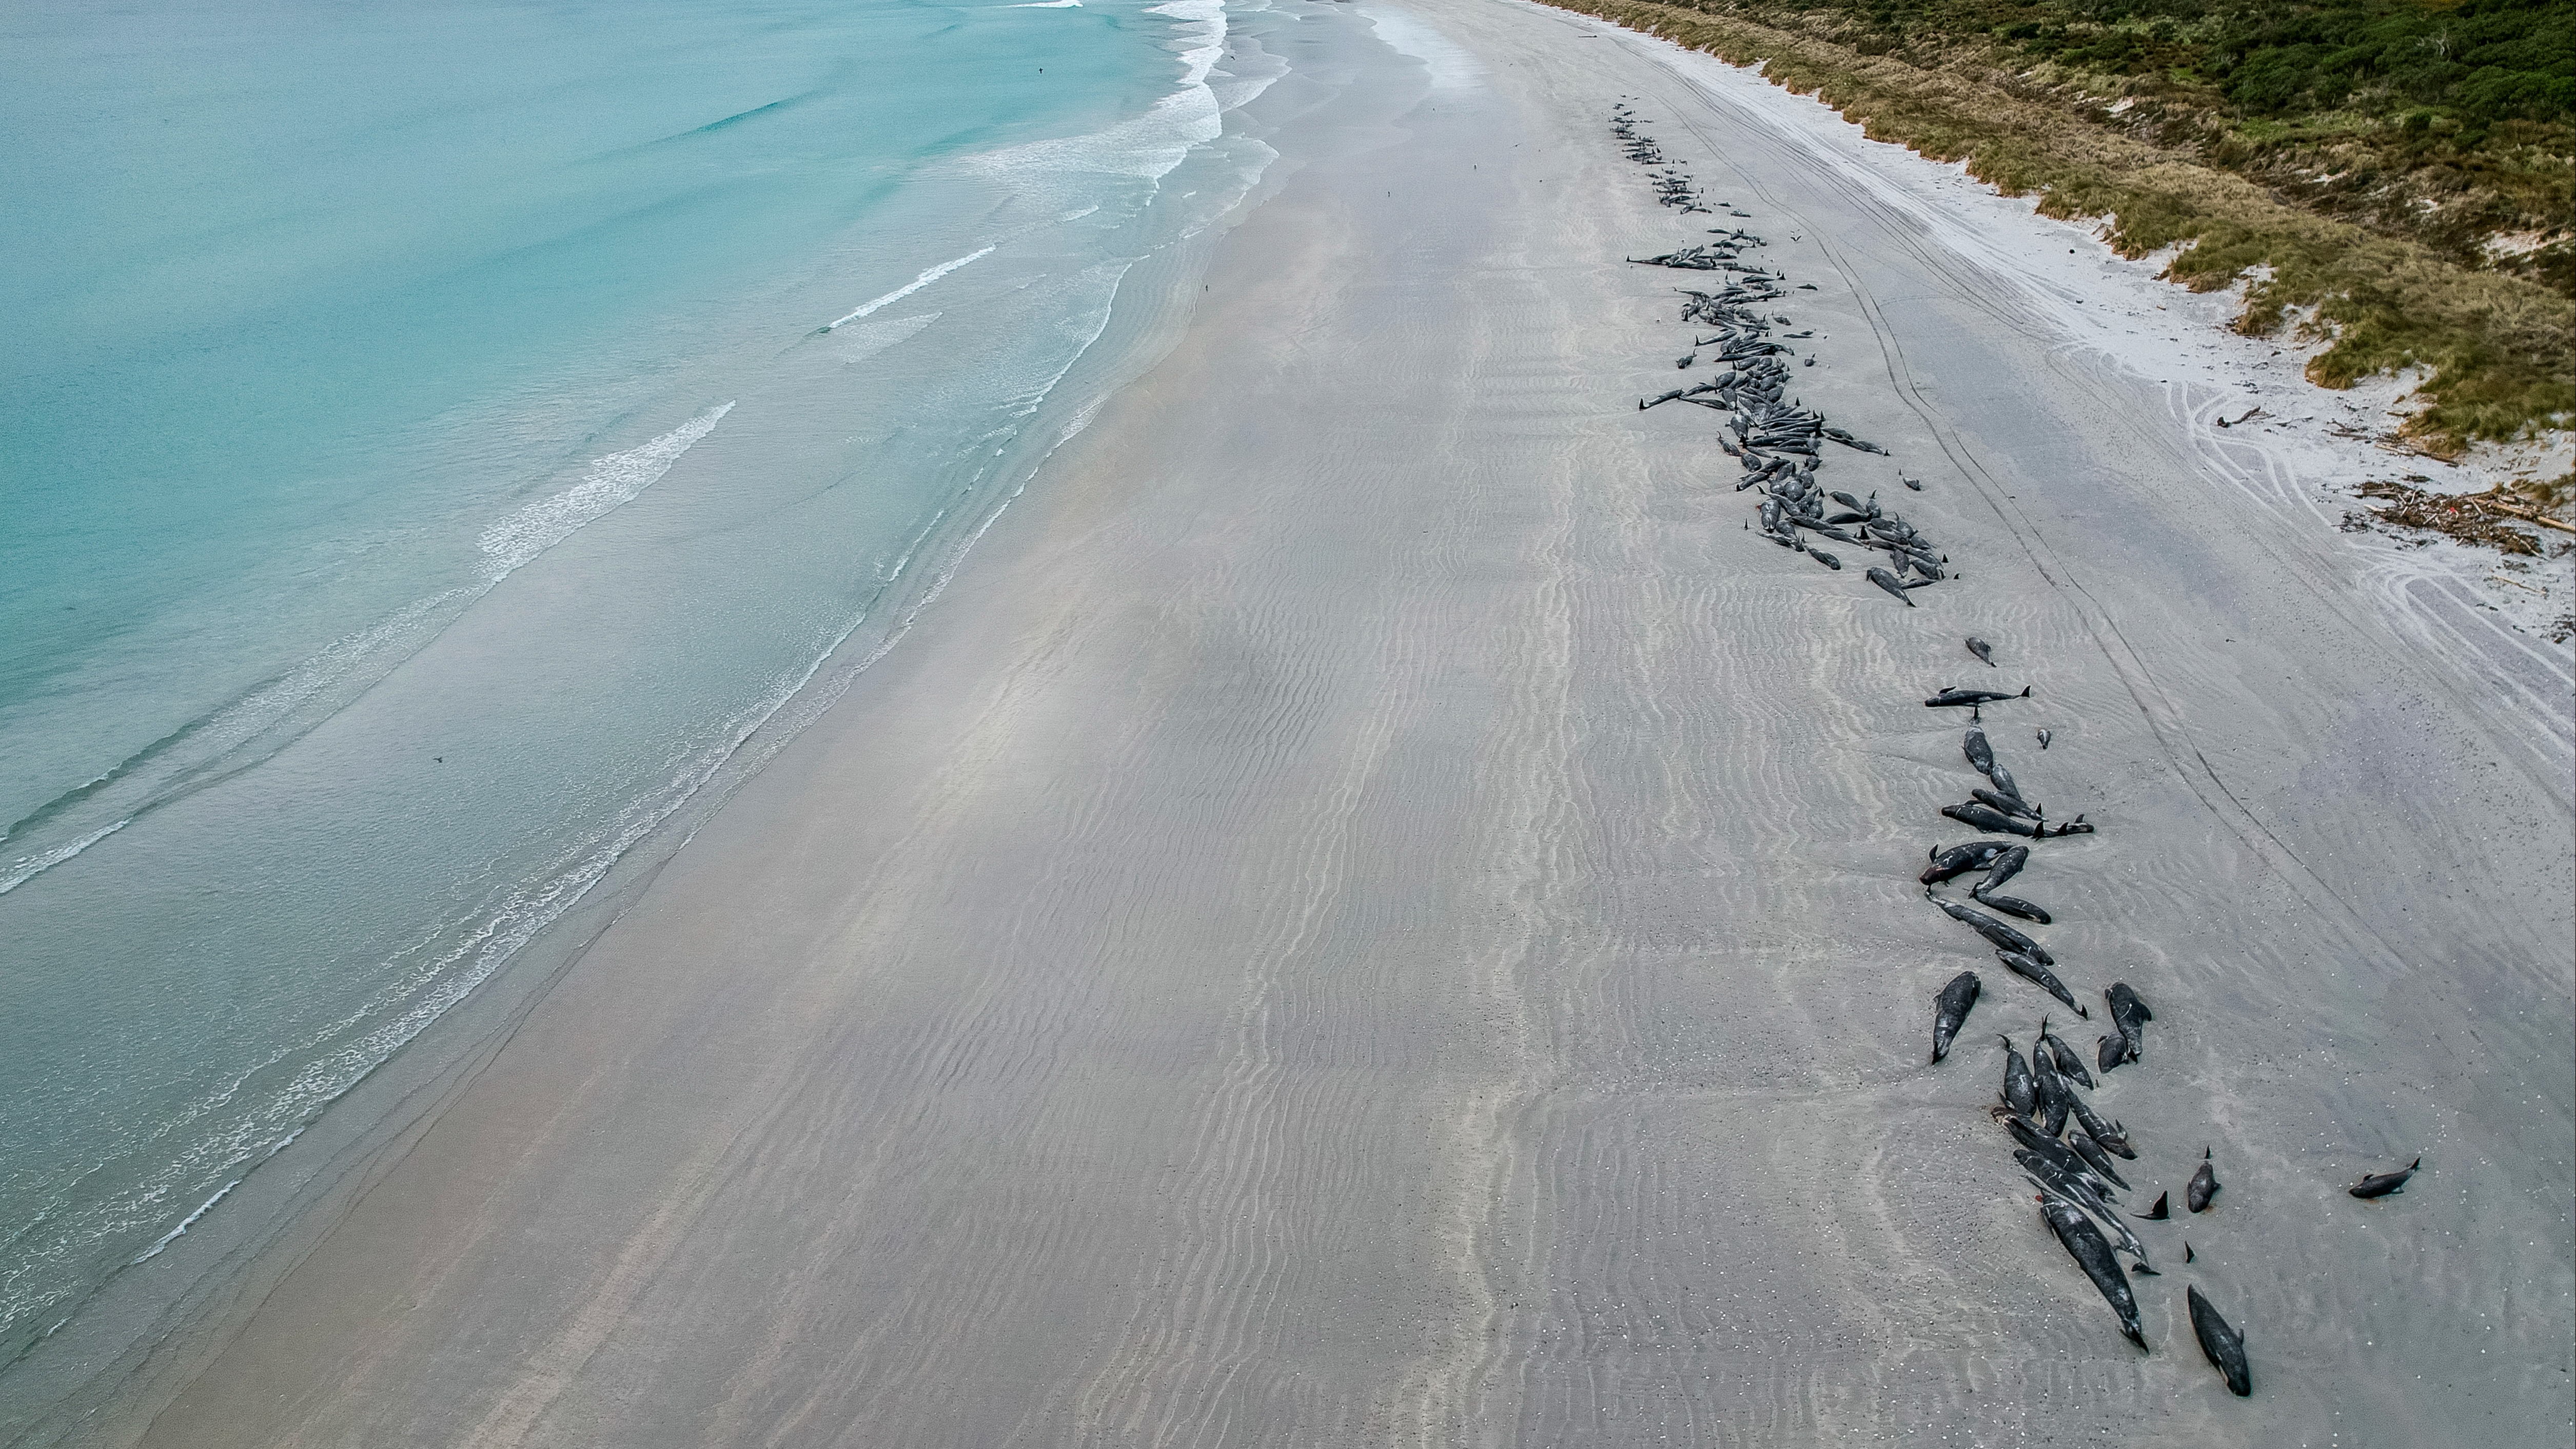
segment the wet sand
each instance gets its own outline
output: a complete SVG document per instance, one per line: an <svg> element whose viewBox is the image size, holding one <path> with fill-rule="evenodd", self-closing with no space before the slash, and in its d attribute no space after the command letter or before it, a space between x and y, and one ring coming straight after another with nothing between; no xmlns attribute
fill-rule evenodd
<svg viewBox="0 0 2576 1449"><path fill-rule="evenodd" d="M1219 246L1184 332L1006 512L909 637L704 829L148 1427L163 1446L1972 1443L2537 1444L2569 1442L2576 1121L2569 751L2552 662L2471 615L2401 616L2364 555L2247 488L2158 383L2057 332L1999 268L1650 41L1508 0L1424 0L1406 7L1299 5L1300 71L1257 105L1282 154L1271 192ZM2014 888L2059 913L2046 936L2080 997L2127 979L2156 1007L2145 1054L2096 1098L2136 1136L2141 1204L2214 1148L2226 1189L2211 1215L2139 1227L2167 1275L2140 1281L2151 1354L2138 1354L2045 1228L1982 1105L2047 1002L1921 899L1913 875L1972 779L1932 687L1997 679L2037 691L1987 724L2027 791L2102 833L2047 845ZM1620 261L1693 239L1613 146L1605 117L1623 94L1674 160L1753 216L1816 338L1800 395L1894 457L1836 456L1826 486L1900 492L1964 575L1907 608L1751 536L1709 413L1632 406L1674 379L1676 276ZM2207 1291L2249 1335L2257 1396L2232 1399L2190 1341L2184 1287ZM1931 993L1967 965L1988 991L1949 1063L1926 1067ZM2428 1170L2401 1198L2358 1204L2342 1186L2422 1152ZM2040 222L1987 247L2056 245Z"/></svg>

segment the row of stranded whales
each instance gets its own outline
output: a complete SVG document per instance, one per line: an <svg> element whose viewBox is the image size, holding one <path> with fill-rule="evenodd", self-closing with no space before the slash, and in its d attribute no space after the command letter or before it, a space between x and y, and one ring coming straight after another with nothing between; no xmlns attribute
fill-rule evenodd
<svg viewBox="0 0 2576 1449"><path fill-rule="evenodd" d="M2125 1125L2106 1120L2087 1098L2100 1084L2080 1052L2043 1018L2025 1058L2008 1035L2000 1039L2005 1058L2000 1105L1992 1110L2016 1144L2013 1155L2034 1190L2049 1230L2113 1310L2125 1339L2148 1349L2134 1286L2120 1259L2125 1253L2141 1277L2158 1276L2143 1244L2116 1203L2132 1186L2117 1164L2138 1158ZM1943 808L1942 815L2015 840L1983 839L1934 850L1921 879L1927 900L1980 937L2009 971L2031 982L2082 1018L2091 1014L2055 972L2058 960L2042 943L1988 910L2043 926L2054 923L2051 911L1999 890L2031 866L2034 842L2093 833L2083 818L2053 827L1999 755L1983 725L1984 709L2030 699L2034 693L1948 686L1923 702L1928 707L1973 710L1960 744L1965 761L1993 787L1973 789L1969 803ZM2094 1061L2104 1075L2142 1050L2143 1028L2154 1017L2133 987L2120 981L2103 993L2115 1035L2102 1038ZM1967 893L1983 910L1940 896L1936 887L1982 871ZM1998 668L1991 642L1971 636L1967 649L1981 661ZM2162 1221L2164 1198L2144 1220Z"/></svg>
<svg viewBox="0 0 2576 1449"><path fill-rule="evenodd" d="M1774 326L1795 326L1787 315L1768 311L1796 290L1815 290L1811 282L1790 286L1786 274L1753 258L1766 240L1740 227L1717 226L1706 231L1711 240L1627 261L1710 277L1702 287L1682 288L1679 320L1706 330L1674 364L1680 371L1702 364L1719 369L1712 378L1637 399L1641 412L1680 402L1727 416L1717 435L1718 446L1742 466L1736 490L1759 489L1759 505L1745 528L1836 573L1844 571L1844 555L1823 546L1827 541L1885 556L1860 567L1862 578L1910 608L1913 591L1950 578L1947 556L1911 522L1881 506L1876 496L1826 490L1817 480L1827 443L1884 457L1889 450L1837 426L1790 395L1792 341L1811 337L1814 329L1779 333ZM1659 202L1683 213L1715 214L1686 172L1670 163L1624 101L1611 109L1610 128L1630 159L1648 168ZM1897 481L1915 492L1923 485L1899 471ZM1747 212L1721 201L1730 216L1748 218Z"/></svg>
<svg viewBox="0 0 2576 1449"><path fill-rule="evenodd" d="M1912 608L1913 591L1951 578L1947 558L1917 527L1868 498L1820 486L1824 441L1883 456L1887 450L1853 436L1787 396L1793 341L1813 332L1773 333L1791 318L1759 311L1788 297L1787 274L1750 259L1766 242L1747 230L1719 225L1707 241L1628 261L1714 277L1709 290L1685 289L1681 320L1708 328L1674 364L1683 373L1707 360L1718 374L1638 401L1641 412L1675 402L1727 415L1717 445L1742 466L1736 491L1758 490L1756 512L1746 529L1839 573L1843 558L1817 545L1829 541L1885 556L1860 569L1865 581ZM2148 1213L2130 1215L2115 1205L2132 1188L2117 1164L2139 1159L2127 1128L2096 1110L2086 1095L2107 1085L2113 1069L2142 1061L2145 1028L2156 1016L2132 985L2116 981L2103 991L2111 1032L2098 1036L2093 1066L2043 1018L2026 1056L2005 1035L2001 1104L1994 1108L2051 1232L2113 1310L2124 1338L2149 1349L2124 1253L2140 1276L2159 1276L2128 1220L2171 1222L2170 1193L2160 1191ZM2030 867L2034 843L2095 833L2084 815L2053 823L1998 755L1983 728L1984 710L2033 698L2034 692L1948 686L1922 701L1926 707L1971 710L1962 751L1987 784L1941 814L1992 837L1931 850L1920 881L1927 899L1982 938L2001 964L2086 1020L2091 1014L2055 972L2058 961L2041 943L1999 915L2047 927L2056 919L2046 907L2000 890ZM1630 159L1649 168L1659 203L1682 214L1715 214L1685 170L1670 163L1624 102L1612 110L1611 129ZM2252 1394L2244 1334L2194 1285L2185 1301L2198 1345L2234 1395ZM1985 992L1976 970L1951 976L1936 994L1931 1061L1945 1061ZM2191 1214L2211 1213L2221 1188L2208 1147L2183 1193ZM2346 1190L2364 1201L2397 1194L2421 1167L2421 1158L2402 1170L2365 1176ZM1943 897L1937 889L1968 875L1982 875L1966 892L1981 910ZM1988 668L2002 668L1988 639L1969 635L1965 649ZM2042 752L2054 743L2051 729L2034 731ZM1924 486L1898 469L1898 481L1913 492ZM1721 200L1729 216L1749 220L1749 214ZM2186 1241L2182 1261L2198 1259Z"/></svg>

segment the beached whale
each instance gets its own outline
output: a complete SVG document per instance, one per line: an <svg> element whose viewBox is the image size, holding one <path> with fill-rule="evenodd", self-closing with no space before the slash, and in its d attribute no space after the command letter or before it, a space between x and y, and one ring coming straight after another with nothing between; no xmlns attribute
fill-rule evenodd
<svg viewBox="0 0 2576 1449"><path fill-rule="evenodd" d="M1951 879L1986 866L2011 847L2000 841L1980 840L1946 848L1934 848L1931 854L1931 863L1919 879L1927 885Z"/></svg>
<svg viewBox="0 0 2576 1449"><path fill-rule="evenodd" d="M2040 1110L2037 1120L2042 1129L2054 1140L2062 1135L2075 1099L2073 1089L2056 1070L2043 1044L2034 1044L2030 1057L2036 1097Z"/></svg>
<svg viewBox="0 0 2576 1449"><path fill-rule="evenodd" d="M2194 1331L2208 1361L2221 1372L2231 1392L2241 1397L2251 1397L2250 1371L2241 1332L2230 1325L2196 1287L2187 1288L2187 1304Z"/></svg>
<svg viewBox="0 0 2576 1449"><path fill-rule="evenodd" d="M2082 1016L2090 1016L2072 997L2070 992L2046 965L2027 953L2006 949L1998 949L1998 958L2008 969L2038 985Z"/></svg>
<svg viewBox="0 0 2576 1449"><path fill-rule="evenodd" d="M2142 1220L2161 1221L2170 1220L2169 1193L2161 1192L2149 1212L2139 1215Z"/></svg>
<svg viewBox="0 0 2576 1449"><path fill-rule="evenodd" d="M2015 1159L2025 1168L2030 1180L2044 1192L2054 1191L2081 1207L2114 1236L2120 1249L2130 1254L2142 1276L2160 1276L2150 1263L2145 1247L2100 1190L2087 1179L2058 1172L2032 1151L2025 1149L2015 1152Z"/></svg>
<svg viewBox="0 0 2576 1449"><path fill-rule="evenodd" d="M1914 606L1905 586L1884 567L1873 566L1866 570L1865 576L1871 582L1906 603L1909 608Z"/></svg>
<svg viewBox="0 0 2576 1449"><path fill-rule="evenodd" d="M1936 998L1936 1017L1934 1027L1932 1061L1936 1064L1945 1058L1957 1033L1973 1008L1981 992L1981 979L1972 971L1963 971L1944 986Z"/></svg>
<svg viewBox="0 0 2576 1449"><path fill-rule="evenodd" d="M2121 1063L2141 1060L2143 1024L2153 1019L2153 1013L2126 982L2114 982L2104 993L2117 1036L2101 1038L2097 1059L2098 1064L2105 1073Z"/></svg>
<svg viewBox="0 0 2576 1449"><path fill-rule="evenodd" d="M2038 822L2044 819L2040 809L2014 794L1977 788L1971 790L1972 799L2011 817ZM1999 771L2004 769L1999 763L1995 768Z"/></svg>
<svg viewBox="0 0 2576 1449"><path fill-rule="evenodd" d="M2007 767L1998 760L1992 767L1984 772L1992 783L1996 791L2010 798L2019 805L2026 798L2018 787L2017 782Z"/></svg>
<svg viewBox="0 0 2576 1449"><path fill-rule="evenodd" d="M2072 1150L2098 1173L2123 1191L2131 1190L2130 1186L2118 1172L2110 1154L2087 1133L2078 1132L2067 1135L2064 1139Z"/></svg>
<svg viewBox="0 0 2576 1449"><path fill-rule="evenodd" d="M2204 1158L2186 1187L2186 1206L2195 1214L2208 1210L2222 1186L2215 1177L2210 1150L2205 1147Z"/></svg>
<svg viewBox="0 0 2576 1449"><path fill-rule="evenodd" d="M2071 1114L2087 1137L2113 1155L2128 1160L2135 1160L2136 1154L2129 1141L2123 1125L2103 1119L2080 1092L2070 1096Z"/></svg>
<svg viewBox="0 0 2576 1449"><path fill-rule="evenodd" d="M2110 1184L2093 1173L2091 1168L2053 1133L2046 1131L2044 1121L2024 1117L2002 1108L1990 1109L1996 1120L2002 1122L2018 1144L2053 1165L2058 1172L2092 1183L2097 1192L2110 1191Z"/></svg>
<svg viewBox="0 0 2576 1449"><path fill-rule="evenodd" d="M2002 1042L2006 1059L2001 1099L2015 1113L2026 1118L2036 1117L2038 1110L2036 1085L2029 1066L2007 1036L2002 1036Z"/></svg>
<svg viewBox="0 0 2576 1449"><path fill-rule="evenodd" d="M2053 737L2051 731L2045 728L2041 728L2036 731L2036 737L2039 745L2044 751L2049 747Z"/></svg>
<svg viewBox="0 0 2576 1449"><path fill-rule="evenodd" d="M1954 688L1943 688L1935 696L1924 701L1927 707L1952 707L1975 706L2031 696L2032 690L2028 687L2016 694L2001 693L1992 691Z"/></svg>
<svg viewBox="0 0 2576 1449"><path fill-rule="evenodd" d="M1982 885L1971 889L1971 896L1982 904L2006 914L2044 925L2053 924L2053 917L2048 911L2026 900L1993 892Z"/></svg>
<svg viewBox="0 0 2576 1449"><path fill-rule="evenodd" d="M1927 890L1925 896L1955 919L1975 930L1999 950L2021 953L2042 966L2055 964L2054 958L2029 937L1998 920L1983 913L1939 898Z"/></svg>
<svg viewBox="0 0 2576 1449"><path fill-rule="evenodd" d="M1991 667L1996 667L1992 658L1992 645L1980 638L1971 636L1966 639L1966 649Z"/></svg>
<svg viewBox="0 0 2576 1449"><path fill-rule="evenodd" d="M1973 725L1963 734L1962 748L1966 758L1973 768L1982 775L1995 767L1996 761L1989 741L1981 727Z"/></svg>
<svg viewBox="0 0 2576 1449"><path fill-rule="evenodd" d="M2147 1348L2132 1287L2106 1240L2085 1212L2066 1198L2043 1192L2041 1201L2049 1227L2117 1314L2124 1336L2141 1349Z"/></svg>
<svg viewBox="0 0 2576 1449"><path fill-rule="evenodd" d="M1977 830L2002 832L2037 838L2044 828L2038 821L2016 818L1981 802L1973 801L1965 804L1942 807L1941 814Z"/></svg>
<svg viewBox="0 0 2576 1449"><path fill-rule="evenodd" d="M2405 1169L2390 1173L2367 1175L2348 1190L2350 1196L2362 1199L2373 1199L2401 1192L2408 1180L2420 1169L2421 1159L2419 1157Z"/></svg>
<svg viewBox="0 0 2576 1449"><path fill-rule="evenodd" d="M2028 846L2013 845L1997 855L1987 869L1986 877L1971 894L1976 894L1997 888L2011 880L2027 864L2030 854Z"/></svg>
<svg viewBox="0 0 2576 1449"><path fill-rule="evenodd" d="M2045 1017L2040 1040L2049 1051L2061 1074L2090 1090L2096 1085L2076 1052L2060 1037L2048 1029Z"/></svg>

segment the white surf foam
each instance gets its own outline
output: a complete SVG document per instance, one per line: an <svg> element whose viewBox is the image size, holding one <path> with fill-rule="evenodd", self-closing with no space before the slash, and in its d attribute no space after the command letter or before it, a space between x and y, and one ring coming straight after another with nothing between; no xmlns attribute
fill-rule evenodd
<svg viewBox="0 0 2576 1449"><path fill-rule="evenodd" d="M639 448L594 459L583 481L563 493L527 506L485 531L477 541L490 561L486 575L495 582L632 498L661 478L693 444L707 435L736 404L730 402L710 409Z"/></svg>
<svg viewBox="0 0 2576 1449"><path fill-rule="evenodd" d="M988 245L972 253L937 265L922 271L912 282L865 303L820 330L830 332L861 318L916 292L945 276L993 252L996 247Z"/></svg>
<svg viewBox="0 0 2576 1449"><path fill-rule="evenodd" d="M933 312L884 322L867 324L850 330L846 341L833 351L845 365L862 362L916 335L937 320L943 314Z"/></svg>

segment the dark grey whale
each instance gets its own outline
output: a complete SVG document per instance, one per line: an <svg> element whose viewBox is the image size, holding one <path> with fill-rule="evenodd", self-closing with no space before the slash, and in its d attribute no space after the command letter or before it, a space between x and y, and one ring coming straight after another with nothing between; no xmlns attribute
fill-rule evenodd
<svg viewBox="0 0 2576 1449"><path fill-rule="evenodd" d="M1945 1058L1956 1035L1974 1006L1981 991L1981 979L1972 971L1963 971L1944 986L1936 999L1936 1018L1934 1028L1932 1061L1936 1064Z"/></svg>
<svg viewBox="0 0 2576 1449"><path fill-rule="evenodd" d="M2209 1149L2205 1149L2204 1158L2186 1188L2186 1206L2195 1214L2207 1211L2222 1186L2215 1177Z"/></svg>
<svg viewBox="0 0 2576 1449"><path fill-rule="evenodd" d="M2143 1350L2148 1347L2140 1324L2138 1308L2131 1284L2119 1265L2106 1238L2078 1206L2063 1197L2043 1193L2042 1209L2054 1234L2117 1313L2124 1336Z"/></svg>
<svg viewBox="0 0 2576 1449"><path fill-rule="evenodd" d="M1931 857L1931 863L1919 879L1927 885L1950 879L1987 866L2012 847L2001 841L1973 841L1945 849L1935 848Z"/></svg>
<svg viewBox="0 0 2576 1449"><path fill-rule="evenodd" d="M2421 1161L2419 1157L2406 1168L2392 1173L2367 1175L2348 1190L2349 1195L2361 1199L2373 1199L2401 1192L2407 1181L2420 1169Z"/></svg>
<svg viewBox="0 0 2576 1449"><path fill-rule="evenodd" d="M2242 1334L2227 1322L2195 1286L2187 1290L2187 1305L2195 1334L2209 1362L2221 1372L2231 1392L2241 1397L2251 1397L2250 1370L2245 1354Z"/></svg>

